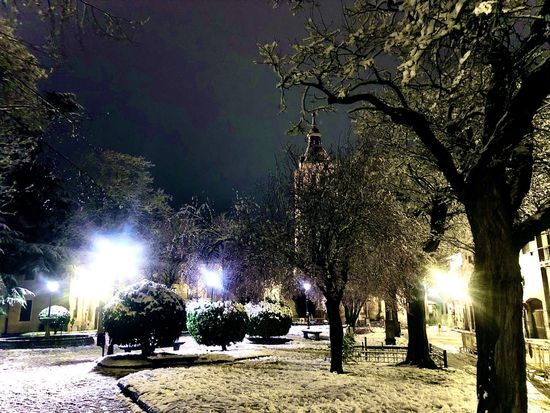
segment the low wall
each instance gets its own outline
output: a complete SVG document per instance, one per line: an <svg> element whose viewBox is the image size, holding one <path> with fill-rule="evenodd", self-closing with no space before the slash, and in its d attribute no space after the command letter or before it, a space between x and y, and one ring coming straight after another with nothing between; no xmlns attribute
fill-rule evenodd
<svg viewBox="0 0 550 413"><path fill-rule="evenodd" d="M37 336L39 337L26 337L22 336L6 338L0 338L0 349L16 349L39 348L66 347L80 346L93 345L95 342L93 336L80 334L68 334L66 335L53 335L49 337Z"/></svg>

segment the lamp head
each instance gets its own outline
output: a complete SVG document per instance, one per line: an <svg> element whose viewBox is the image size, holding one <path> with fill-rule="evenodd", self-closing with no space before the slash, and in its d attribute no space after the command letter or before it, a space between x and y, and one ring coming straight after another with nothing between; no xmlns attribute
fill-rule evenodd
<svg viewBox="0 0 550 413"><path fill-rule="evenodd" d="M46 286L48 290L49 291L53 293L54 292L58 291L59 287L59 282L51 280L49 280L48 282L47 280Z"/></svg>
<svg viewBox="0 0 550 413"><path fill-rule="evenodd" d="M221 270L213 270L203 266L200 269L203 280L207 287L214 288L219 290L223 289L223 276Z"/></svg>

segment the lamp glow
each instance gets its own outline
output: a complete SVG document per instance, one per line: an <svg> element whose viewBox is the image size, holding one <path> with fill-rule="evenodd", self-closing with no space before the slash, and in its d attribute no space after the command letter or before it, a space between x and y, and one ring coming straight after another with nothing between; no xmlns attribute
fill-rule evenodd
<svg viewBox="0 0 550 413"><path fill-rule="evenodd" d="M222 271L218 271L210 269L205 267L201 267L200 270L203 279L207 287L212 288L219 289L219 290L223 289L223 280Z"/></svg>
<svg viewBox="0 0 550 413"><path fill-rule="evenodd" d="M103 300L110 299L119 284L139 278L144 258L144 246L139 242L126 235L103 235L93 238L91 249L86 252L81 263L75 267L75 278L73 286L76 295Z"/></svg>
<svg viewBox="0 0 550 413"><path fill-rule="evenodd" d="M307 327L309 330L310 326L310 316L308 304L308 291L310 290L311 286L312 285L308 282L303 282L302 286L304 290L305 294L305 307L306 311Z"/></svg>
<svg viewBox="0 0 550 413"><path fill-rule="evenodd" d="M465 301L469 299L468 288L468 283L465 277L454 271L444 272L440 270L432 270L431 273L432 280L431 285L428 289L428 294L435 296L446 297L454 300Z"/></svg>
<svg viewBox="0 0 550 413"><path fill-rule="evenodd" d="M46 282L46 287L48 290L48 291L52 293L58 291L59 287L59 282L50 280Z"/></svg>

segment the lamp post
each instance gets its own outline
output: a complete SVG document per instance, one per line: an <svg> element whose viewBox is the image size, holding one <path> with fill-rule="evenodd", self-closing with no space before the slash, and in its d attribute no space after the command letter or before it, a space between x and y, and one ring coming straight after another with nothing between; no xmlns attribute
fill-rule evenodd
<svg viewBox="0 0 550 413"><path fill-rule="evenodd" d="M146 251L144 246L139 240L135 239L129 234L124 232L112 234L97 234L90 240L91 248L87 253L87 258L83 265L79 267L79 289L82 297L97 300L97 346L102 347L102 357L105 352L105 345L107 345L107 354L113 354L113 342L106 334L103 324L103 318L104 306L109 300L124 283L139 279Z"/></svg>
<svg viewBox="0 0 550 413"><path fill-rule="evenodd" d="M52 298L53 293L57 292L59 288L59 284L57 281L49 280L46 284L47 289L49 292L49 300L48 313L46 321L46 326L45 337L49 337L50 335L50 324L51 320L50 318L51 314Z"/></svg>
<svg viewBox="0 0 550 413"><path fill-rule="evenodd" d="M307 328L310 329L310 318L308 304L308 292L311 287L311 284L308 282L304 282L303 285L302 284L305 294L305 304L306 314L307 324Z"/></svg>
<svg viewBox="0 0 550 413"><path fill-rule="evenodd" d="M214 289L221 290L223 287L223 275L221 270L212 270L205 267L201 267L200 272L201 270L202 277L207 288L207 296L208 294L208 288L212 289L211 290L211 302L213 300Z"/></svg>

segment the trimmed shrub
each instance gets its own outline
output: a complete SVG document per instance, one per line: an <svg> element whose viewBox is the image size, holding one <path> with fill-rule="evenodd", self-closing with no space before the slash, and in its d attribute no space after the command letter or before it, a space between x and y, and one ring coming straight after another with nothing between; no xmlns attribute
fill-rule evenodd
<svg viewBox="0 0 550 413"><path fill-rule="evenodd" d="M187 328L190 334L198 344L203 344L209 346L221 346L224 352L230 343L234 343L242 341L245 337L248 320L247 314L243 305L235 302L227 301L208 302L204 300L188 302L187 321Z"/></svg>
<svg viewBox="0 0 550 413"><path fill-rule="evenodd" d="M105 330L108 332L113 344L124 345L139 345L144 356L152 354L156 347L173 343L180 335L184 327L185 307L182 299L175 291L163 285L150 281L142 281L130 286L116 295L111 302L104 307L103 320Z"/></svg>
<svg viewBox="0 0 550 413"><path fill-rule="evenodd" d="M59 331L66 330L70 320L70 315L69 310L64 307L57 305L52 305L50 311L50 320L49 324L51 329L53 329L55 335ZM48 317L49 306L40 311L38 317L41 322L45 324Z"/></svg>
<svg viewBox="0 0 550 413"><path fill-rule="evenodd" d="M287 304L268 301L263 301L256 304L250 303L246 305L246 309L249 319L247 333L251 336L258 336L264 338L286 335L289 331L292 324L292 313L290 308Z"/></svg>

